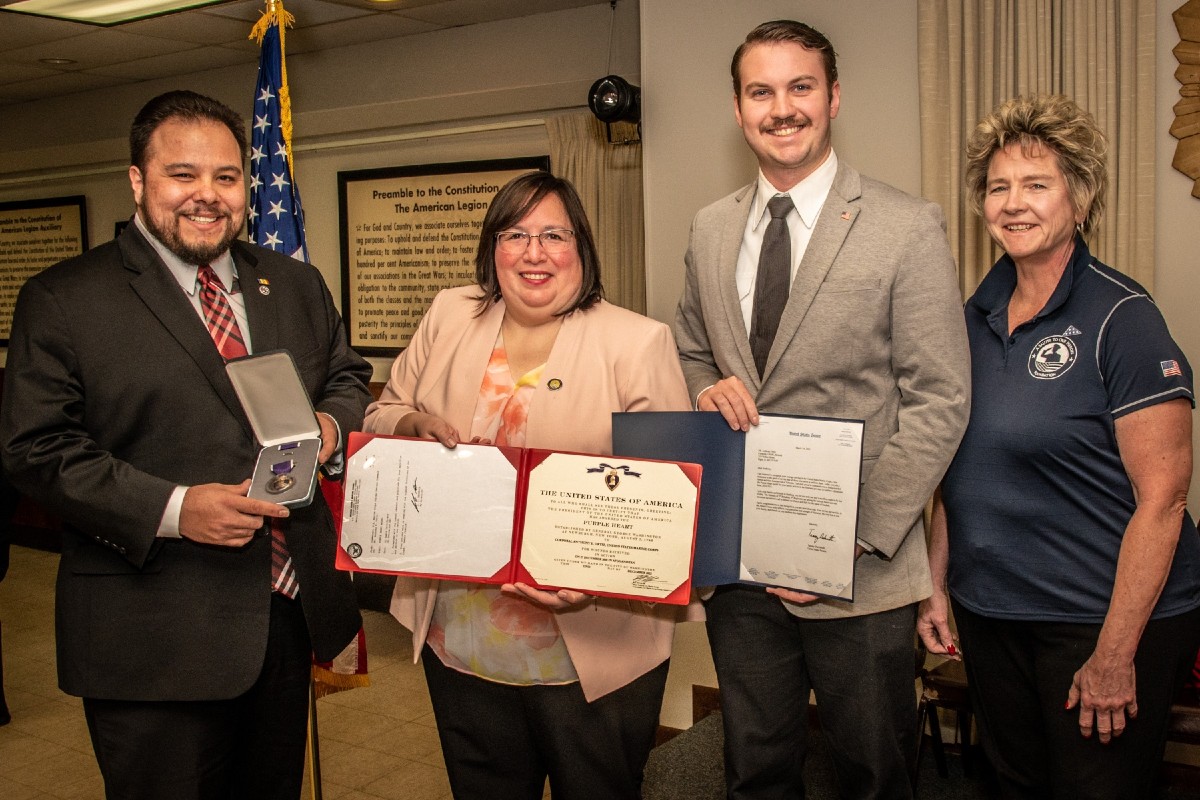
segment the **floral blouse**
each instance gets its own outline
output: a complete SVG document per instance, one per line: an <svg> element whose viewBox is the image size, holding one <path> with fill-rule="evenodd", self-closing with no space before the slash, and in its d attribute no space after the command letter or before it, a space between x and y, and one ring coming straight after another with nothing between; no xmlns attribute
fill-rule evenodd
<svg viewBox="0 0 1200 800"><path fill-rule="evenodd" d="M427 643L447 667L493 681L516 685L575 683L578 678L552 611L519 597L503 594L496 586L445 581L438 591ZM511 374L501 333L491 355L479 393L470 435L489 440L498 445L524 446L530 402L545 365L538 366L515 381Z"/></svg>

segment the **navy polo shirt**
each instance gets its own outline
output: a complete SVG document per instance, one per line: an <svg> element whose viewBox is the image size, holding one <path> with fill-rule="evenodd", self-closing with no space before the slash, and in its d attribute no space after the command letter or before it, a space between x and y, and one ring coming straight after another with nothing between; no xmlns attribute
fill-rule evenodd
<svg viewBox="0 0 1200 800"><path fill-rule="evenodd" d="M1113 420L1121 416L1171 399L1186 398L1194 404L1191 367L1172 339L1159 310L1140 284L1093 259L1082 239L1077 236L1073 257L1044 310L1008 335L1007 307L1016 283L1015 265L1006 254L992 269L965 307L972 362L973 392L969 427L942 484L950 534L949 589L954 598L973 612L995 618L1100 623L1108 610L1123 533L1136 505L1118 450ZM1186 515L1167 584L1152 617L1167 617L1200 607L1200 542L1194 522Z"/></svg>

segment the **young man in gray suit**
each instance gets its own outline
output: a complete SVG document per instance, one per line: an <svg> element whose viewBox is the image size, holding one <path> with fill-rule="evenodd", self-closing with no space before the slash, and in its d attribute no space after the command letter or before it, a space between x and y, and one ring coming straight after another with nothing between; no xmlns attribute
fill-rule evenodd
<svg viewBox="0 0 1200 800"><path fill-rule="evenodd" d="M12 325L0 422L4 465L16 487L62 517L65 526L56 597L57 662L60 688L81 698L107 795L124 800L197 800L241 798L297 800L302 780L311 658L330 660L353 638L361 623L350 578L334 569L335 536L332 517L319 492L310 507L292 509L246 496L259 447L225 369L225 359L279 348L290 351L317 413L322 441L319 457L325 463L364 419L371 368L349 348L340 318L317 269L237 239L245 223L245 126L230 108L191 91L160 94L144 106L132 125L130 180L137 213L119 238L31 277L20 292Z"/></svg>
<svg viewBox="0 0 1200 800"><path fill-rule="evenodd" d="M916 603L931 593L921 511L958 446L969 412L969 360L960 298L940 208L858 174L832 151L830 133L841 104L835 53L825 36L799 21L766 22L750 33L733 57L734 115L761 169L755 182L701 210L694 219L686 262L686 286L677 312L676 337L685 376L698 410L720 412L732 428L746 430L759 422L759 412L862 419L865 429L853 603L775 588L735 585L718 586L706 604L709 636L720 686L725 728L726 778L730 798L804 798L802 770L811 689L845 798L910 798L909 770L915 752L914 635Z"/></svg>

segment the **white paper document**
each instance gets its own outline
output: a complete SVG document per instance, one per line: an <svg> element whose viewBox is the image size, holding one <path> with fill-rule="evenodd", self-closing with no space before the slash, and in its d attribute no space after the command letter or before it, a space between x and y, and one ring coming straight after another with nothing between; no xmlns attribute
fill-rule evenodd
<svg viewBox="0 0 1200 800"><path fill-rule="evenodd" d="M513 520L518 471L499 449L488 446L460 444L452 450L429 442L407 447L394 439L373 439L347 459L345 498L341 536L342 547L361 569L431 573L486 579L505 568L511 558Z"/></svg>
<svg viewBox="0 0 1200 800"><path fill-rule="evenodd" d="M832 420L764 415L746 435L740 578L746 580L852 600L863 425L861 421Z"/></svg>

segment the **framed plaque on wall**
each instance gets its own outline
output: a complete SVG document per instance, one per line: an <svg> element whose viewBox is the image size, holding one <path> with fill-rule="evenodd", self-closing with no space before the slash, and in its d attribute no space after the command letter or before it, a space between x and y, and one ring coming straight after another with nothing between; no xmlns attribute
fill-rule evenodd
<svg viewBox="0 0 1200 800"><path fill-rule="evenodd" d="M436 164L342 172L338 172L342 273L343 311L350 346L363 355L394 356L407 345L432 298L443 289L475 282L474 259L484 216L495 194L511 179L530 170L549 170L549 157L538 157Z"/></svg>

